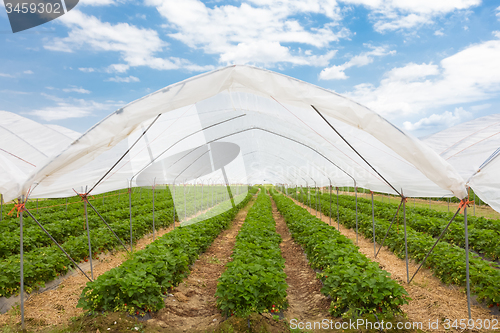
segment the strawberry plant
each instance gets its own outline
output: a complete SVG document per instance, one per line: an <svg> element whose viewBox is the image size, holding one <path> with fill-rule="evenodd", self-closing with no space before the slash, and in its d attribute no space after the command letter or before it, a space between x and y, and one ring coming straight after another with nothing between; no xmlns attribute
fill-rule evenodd
<svg viewBox="0 0 500 333"><path fill-rule="evenodd" d="M226 265L227 269L218 280L216 295L217 299L217 306L225 316L234 315L243 317L255 312L259 313L268 312L276 313L287 308L286 293L287 285L285 281L287 275L283 272L284 264L279 245L282 238L276 233L270 198L262 190L255 203L248 213L245 222L236 238L236 242L232 256L233 261Z"/></svg>
<svg viewBox="0 0 500 333"><path fill-rule="evenodd" d="M445 284L465 285L465 250L456 245L441 241L435 248L426 261L426 266L433 270L434 274ZM479 300L484 300L489 305L500 303L500 267L497 263L484 260L472 254L469 258L470 268L470 282L472 292L476 294ZM422 261L435 242L435 239L430 232L426 233L414 230L411 226L407 226L407 242L409 256L418 262ZM404 259L404 235L401 229L399 231L396 223L389 232L384 244L399 257ZM352 201L355 199L342 197L339 202L341 206L339 210L340 220L345 227L354 228L356 224L356 215ZM361 209L363 205L358 205L358 228L360 233L371 239L372 233L371 201L369 210ZM375 232L378 240L383 239L388 229L393 216L385 211L380 214L385 214L385 218L375 218ZM327 215L329 211L329 197L325 196L320 199L323 213ZM310 204L315 207L315 201L313 197Z"/></svg>
<svg viewBox="0 0 500 333"><path fill-rule="evenodd" d="M342 235L334 228L326 224L319 219L313 216L305 209L294 204L292 200L275 193L273 197L280 212L283 216L295 241L303 246L311 267L323 271L317 275L323 282L322 292L332 298L330 309L332 315L338 317L349 311L356 311L362 314L380 312L391 314L401 312L400 306L409 302L408 294L397 282L391 279L389 273L379 268L377 263L371 261L359 252L357 247L346 237Z"/></svg>
<svg viewBox="0 0 500 333"><path fill-rule="evenodd" d="M198 258L198 254L206 250L221 231L229 226L237 213L250 199L252 195L248 194L235 208L227 201L213 209L220 213L207 219L202 216L196 218L200 222L177 228L150 244L144 249L134 253L133 258L126 261L121 265L101 275L94 282L88 282L79 299L78 306L89 311L113 311L124 310L132 314L140 311L145 308L155 312L164 307L163 296L170 288L179 284L189 273L189 267Z"/></svg>

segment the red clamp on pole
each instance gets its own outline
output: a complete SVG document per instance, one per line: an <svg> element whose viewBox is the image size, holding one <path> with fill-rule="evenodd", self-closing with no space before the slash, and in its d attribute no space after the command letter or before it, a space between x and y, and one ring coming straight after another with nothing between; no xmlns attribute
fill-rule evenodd
<svg viewBox="0 0 500 333"><path fill-rule="evenodd" d="M81 201L86 201L88 203L89 201L88 196L90 195L87 193L79 193L75 190L73 188L73 191L83 200ZM93 195L92 198L94 199Z"/></svg>
<svg viewBox="0 0 500 333"><path fill-rule="evenodd" d="M462 208L465 208L465 206L469 207L471 206L469 205L474 203L474 201L469 201L468 198L466 199L462 199L462 200L459 205L458 210L459 208L459 212Z"/></svg>
<svg viewBox="0 0 500 333"><path fill-rule="evenodd" d="M19 213L24 211L26 210L25 205L25 203L23 202L18 201L18 203L16 203L12 209L8 214L10 216L17 208L17 217L19 217Z"/></svg>

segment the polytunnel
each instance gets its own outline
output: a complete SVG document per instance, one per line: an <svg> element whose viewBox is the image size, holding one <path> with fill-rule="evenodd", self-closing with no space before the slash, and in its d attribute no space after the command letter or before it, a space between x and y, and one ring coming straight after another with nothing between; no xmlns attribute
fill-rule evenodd
<svg viewBox="0 0 500 333"><path fill-rule="evenodd" d="M456 126L447 129L427 137L423 141L436 151L440 156L452 165L463 178L467 185L470 186L479 197L497 211L500 212L500 197L498 193L500 186L500 178L498 177L500 170L500 114L494 114L472 120Z"/></svg>
<svg viewBox="0 0 500 333"><path fill-rule="evenodd" d="M229 66L173 84L129 104L113 113L87 131L61 152L34 169L21 186L1 188L6 199L47 198L67 197L79 192L83 199L86 219L88 203L112 232L111 228L87 199L87 195L98 194L125 188L140 187L153 187L160 185L170 186L175 207L173 223L175 229L175 214L180 212L176 191L186 190L186 185L217 184L233 187L232 193L240 194L238 185L263 183L284 184L291 186L350 186L367 188L373 191L400 195L404 213L404 197L440 197L451 194L463 200L467 196L466 185L460 173L434 150L419 140L405 133L373 111L332 91L277 73L249 66ZM133 250L132 211L129 189L130 225L130 249ZM407 282L410 282L406 241L406 220L404 217ZM17 206L43 227L21 202ZM87 220L87 232L90 261L92 253L89 229ZM79 267L60 245L54 241L75 266ZM356 205L356 232L358 223ZM373 219L374 239L376 225ZM23 262L21 249L21 275ZM229 194L233 206L233 196Z"/></svg>
<svg viewBox="0 0 500 333"><path fill-rule="evenodd" d="M81 135L81 134L60 126L54 125L43 125L34 121L10 112L4 111L0 111L0 193L3 194L20 191L24 183L32 172L37 168L45 164L47 160L54 157ZM8 200L13 199L9 197Z"/></svg>
<svg viewBox="0 0 500 333"><path fill-rule="evenodd" d="M403 132L376 113L357 103L333 92L278 73L249 66L229 66L176 83L133 102L113 113L93 127L61 153L33 172L20 191L11 190L4 193L8 200L28 193L31 187L30 197L62 197L75 194L73 189L87 189L96 194L120 188L201 181L226 180L230 183L285 183L304 186L308 185L359 186L375 191L412 196L442 196L451 193L461 199L466 196L465 184L454 168L431 149L418 140ZM215 168L214 159L215 149L220 159L229 159L222 175L221 168ZM224 157L223 144L232 145L234 158Z"/></svg>

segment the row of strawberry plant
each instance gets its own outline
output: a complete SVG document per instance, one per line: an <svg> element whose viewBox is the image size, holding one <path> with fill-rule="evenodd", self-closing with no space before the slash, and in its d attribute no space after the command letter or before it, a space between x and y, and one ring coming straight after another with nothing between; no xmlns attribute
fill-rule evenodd
<svg viewBox="0 0 500 333"><path fill-rule="evenodd" d="M24 274L26 290L29 292L68 272L72 264L55 245L34 248L24 254L25 262ZM20 287L19 266L20 254L13 254L0 260L0 270L4 273L0 278L0 296L9 296L18 292ZM89 215L89 223L92 219L90 235L92 248L94 250L93 257L97 257L99 253L120 246L119 242L97 217ZM65 235L61 244L68 254L76 261L86 261L88 257L88 241L86 232L82 228L80 233L75 235ZM121 240L127 244L130 240L129 211L124 209L111 210L101 213ZM150 203L139 206L134 206L132 224L135 242L144 235L152 231L152 208ZM155 229L165 228L172 223L173 208L170 202L164 200L165 205L161 211L155 210ZM63 231L71 221L60 221L51 223L55 228L57 241L58 225ZM189 196L186 202L194 201L194 196ZM109 206L116 207L116 202ZM19 236L14 234L13 237L17 237L19 243ZM44 234L44 240L49 238ZM27 217L24 221L30 221ZM158 205L162 207L161 201ZM46 228L50 230L50 225Z"/></svg>
<svg viewBox="0 0 500 333"><path fill-rule="evenodd" d="M101 275L94 282L88 282L79 299L78 306L89 311L126 311L132 314L142 314L146 311L156 311L164 307L163 296L169 289L182 281L189 274L189 265L193 263L201 252L205 251L221 231L229 226L239 210L250 200L251 196L249 193L244 200L234 207L227 201L216 207L220 214L205 220L201 217L197 218L200 222L177 228L148 245L145 249L135 252L132 258L126 261L121 265Z"/></svg>
<svg viewBox="0 0 500 333"><path fill-rule="evenodd" d="M39 214L35 214L47 230L58 243L65 243L70 237L86 234L82 205L70 205L68 210L58 207L58 211L44 210ZM219 186L212 189L212 197L215 193L215 201L206 195L200 198L201 191L189 190L180 202L186 202L186 209L182 208L178 215L184 216L184 214L191 215L197 211L204 210L221 201L222 195L227 188ZM0 258L5 258L11 255L19 253L19 230L18 217L8 221L8 228L0 227ZM106 221L127 220L130 216L128 199L121 203L116 195L108 200L103 207L99 201L91 201ZM24 233L24 251L28 252L36 248L51 245L51 241L33 220L27 218L25 222ZM146 219L152 222L152 199L147 190L140 189L140 192L136 191L132 195L132 218ZM155 217L160 220L166 218L167 210L173 204L169 189L165 191L157 191L155 203ZM91 229L103 227L102 222L89 206L88 210L89 218L89 225Z"/></svg>
<svg viewBox="0 0 500 333"><path fill-rule="evenodd" d="M81 205L78 206L74 205L66 212L51 213L45 212L36 217L41 222L44 227L54 238L59 243L64 243L73 237L86 235L85 220L83 214L83 209ZM27 253L35 249L45 247L51 245L51 241L35 222L30 218L24 218L25 226L23 232L23 237L24 251ZM19 254L20 249L19 226L18 218L10 223L16 225L16 230L9 231L1 230L0 239L0 258L6 258L12 255ZM126 221L129 217L129 211L128 207L121 207L116 201L107 203L105 208L96 207L107 222L122 220ZM152 222L152 205L150 200L143 200L139 202L136 200L133 204L132 215L133 219L138 218ZM155 219L162 220L167 220L172 212L172 200L155 201ZM100 219L89 206L88 213L89 226L91 230L98 228L106 228Z"/></svg>
<svg viewBox="0 0 500 333"><path fill-rule="evenodd" d="M464 285L466 277L465 262L465 250L455 245L444 242L439 242L427 259L426 264L427 268L431 268L436 276L443 282L447 284L453 284ZM479 257L470 256L470 279L471 289L477 296L479 300L484 300L490 306L500 303L500 266L496 263L485 261ZM407 243L409 256L418 262L423 260L435 242L434 238L430 235L419 232L407 225ZM404 234L400 228L393 226L388 234L384 244L400 258L404 258L405 251ZM372 239L372 218L370 209L370 214L358 211L358 229L366 238ZM339 210L340 222L348 228L354 228L356 224L356 213L354 209L341 206ZM375 231L377 240L381 241L385 236L390 224L390 220L375 218ZM322 211L326 216L329 212L329 200L322 198L321 205ZM315 199L311 198L311 206L315 207ZM331 212L334 218L335 212Z"/></svg>
<svg viewBox="0 0 500 333"><path fill-rule="evenodd" d="M500 220L496 219L488 219L478 216L473 216L469 214L467 219L470 226L477 229L491 230L500 233ZM452 212L444 212L433 209L421 207L413 207L409 201L407 213L412 214L417 214L426 217L431 217L443 219L443 221L449 221L453 217L454 213ZM396 209L399 203L398 197L392 202L384 202L376 201L375 203L378 207L391 208ZM371 200L358 196L358 203L366 203L371 205ZM348 195L343 195L339 196L354 202L356 197ZM459 215L455 218L457 222L463 222L464 219L463 215ZM289 190L289 194L293 193ZM315 191L313 188L311 192Z"/></svg>
<svg viewBox="0 0 500 333"><path fill-rule="evenodd" d="M54 245L34 249L24 254L24 281L26 289L29 292L33 289L44 285L45 282L51 281L61 275L67 273L72 265L71 261ZM19 269L20 255L15 254L5 258L0 261L0 270L2 273L0 276L0 296L9 296L18 292L20 281ZM94 252L93 256L97 258L98 254L106 250L110 250L120 245L119 242L109 230L105 227L90 229L91 244ZM81 261L86 261L88 257L88 241L86 233L79 236L69 236L62 246L66 251L76 262ZM144 235L152 231L152 224L150 220L146 218L138 217L133 220L132 225L135 239L141 238ZM129 220L117 220L119 221L109 223L111 227L122 241L126 242L130 240ZM155 228L159 228L166 227L172 223L173 207L164 210L162 218L155 218Z"/></svg>
<svg viewBox="0 0 500 333"><path fill-rule="evenodd" d="M271 201L268 195L262 190L253 206L248 212L245 222L236 238L236 242L232 256L232 262L228 263L226 270L219 279L216 292L217 306L224 315L235 315L243 318L251 313L261 313L266 312L277 313L287 307L286 293L287 285L285 281L286 275L283 270L285 261L282 257L279 245L282 240L280 236L276 231L276 223L273 217Z"/></svg>
<svg viewBox="0 0 500 333"><path fill-rule="evenodd" d="M500 258L500 236L499 232L489 229L484 229L480 224L481 219L473 219L469 222L468 218L469 245L471 249L488 257L494 260ZM421 209L418 211L406 208L406 215L407 225L420 232L428 233L434 237L438 237L444 229L453 215L445 214L446 218L430 216L433 214L424 215L429 209ZM465 237L464 220L462 215L457 215L454 221L449 227L442 240L465 248ZM391 220L396 212L397 206L392 204L376 202L375 205L375 216L382 219ZM371 215L371 201L363 198L358 198L358 210ZM355 198L348 196L339 196L339 203L343 206L351 209L355 209ZM323 193L322 198L322 202L329 200L329 196ZM402 221L402 210L399 215Z"/></svg>
<svg viewBox="0 0 500 333"><path fill-rule="evenodd" d="M296 205L293 201L280 194L275 193L273 197L280 212L283 216L295 241L303 246L311 267L323 271L317 275L323 282L322 292L332 298L330 309L331 314L337 317L347 312L372 313L379 311L385 314L401 313L400 306L408 303L408 295L404 288L391 278L389 273L379 268L378 264L371 261L359 252L357 247L346 237L342 235L335 229L313 216L305 209Z"/></svg>

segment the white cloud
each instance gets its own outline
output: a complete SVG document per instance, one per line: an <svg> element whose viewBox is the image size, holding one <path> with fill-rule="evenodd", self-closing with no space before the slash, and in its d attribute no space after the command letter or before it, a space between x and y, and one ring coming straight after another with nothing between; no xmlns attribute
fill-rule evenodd
<svg viewBox="0 0 500 333"><path fill-rule="evenodd" d="M439 36L444 36L444 34L443 29L441 29L436 31L435 30L434 35Z"/></svg>
<svg viewBox="0 0 500 333"><path fill-rule="evenodd" d="M296 44L300 44L317 49L328 49L331 43L349 36L349 31L345 28L340 27L338 23L341 19L340 10L335 1L327 0L292 0L281 2L272 2L261 0L251 0L238 6L228 5L209 7L199 0L186 0L181 2L174 0L146 0L146 4L156 6L160 14L168 20L168 24L163 27L170 30L169 36L180 41L193 49L202 49L205 53L219 55L219 62L223 64L244 63L271 65L279 63L287 63L299 65L325 66L335 53L331 50L327 52L315 51L314 56L311 50L304 51ZM310 27L303 26L295 16L299 15L303 17L313 13L328 17L328 22Z"/></svg>
<svg viewBox="0 0 500 333"><path fill-rule="evenodd" d="M500 22L500 6L496 8L497 14L496 12L496 16Z"/></svg>
<svg viewBox="0 0 500 333"><path fill-rule="evenodd" d="M83 87L78 87L72 86L72 88L61 89L65 92L74 92L84 94L88 94L92 93L88 90L81 88Z"/></svg>
<svg viewBox="0 0 500 333"><path fill-rule="evenodd" d="M88 73L93 72L96 70L93 68L78 68L80 71Z"/></svg>
<svg viewBox="0 0 500 333"><path fill-rule="evenodd" d="M369 17L372 22L374 22L374 27L377 31L382 33L388 31L413 29L428 24L432 24L435 18L457 11L463 11L481 4L481 0L448 0L444 1L430 0L417 0L419 1L406 0L340 0L344 3L349 4L362 5L371 10Z"/></svg>
<svg viewBox="0 0 500 333"><path fill-rule="evenodd" d="M500 31L493 31L492 33L495 37L500 39Z"/></svg>
<svg viewBox="0 0 500 333"><path fill-rule="evenodd" d="M356 86L353 92L347 93L350 97L384 115L396 114L401 115L418 113L423 110L436 107L485 100L497 95L500 91L500 68L497 63L500 58L500 40L491 40L479 44L475 44L457 53L442 60L439 65L427 64L417 64L411 63L403 67L395 68L388 72L377 87L371 84L363 84Z"/></svg>
<svg viewBox="0 0 500 333"><path fill-rule="evenodd" d="M213 66L199 66L191 64L189 61L176 58L171 58L167 59L155 57L156 53L162 52L167 45L164 41L159 38L158 34L155 30L139 28L133 25L126 23L119 23L114 25L107 22L102 22L97 18L93 16L88 16L77 10L73 10L56 20L67 26L70 30L67 37L63 38L55 38L43 46L47 49L62 52L73 52L77 50L88 49L103 52L116 52L120 54L122 60L130 67L147 66L156 69L177 69L184 68L190 70L202 70L213 69Z"/></svg>
<svg viewBox="0 0 500 333"><path fill-rule="evenodd" d="M410 63L404 67L399 68L395 68L386 73L385 76L392 81L412 81L430 76L437 75L439 74L439 68L437 65L427 64L420 64Z"/></svg>
<svg viewBox="0 0 500 333"><path fill-rule="evenodd" d="M358 55L353 57L347 62L341 65L336 65L323 69L318 77L323 80L342 79L347 79L348 77L344 71L351 67L360 67L365 66L373 62L375 56L382 56L395 53L395 50L389 51L387 46L374 47L370 45L366 45L372 49L372 51L362 53Z"/></svg>
<svg viewBox="0 0 500 333"><path fill-rule="evenodd" d="M27 70L22 73L26 74L34 74L34 72L30 70Z"/></svg>
<svg viewBox="0 0 500 333"><path fill-rule="evenodd" d="M16 76L14 76L10 74L0 73L0 77L14 78Z"/></svg>
<svg viewBox="0 0 500 333"><path fill-rule="evenodd" d="M139 82L140 80L139 78L132 76L128 76L130 77L116 77L110 78L104 81L121 82L127 83L134 82Z"/></svg>
<svg viewBox="0 0 500 333"><path fill-rule="evenodd" d="M106 70L107 73L123 73L127 71L130 67L129 65L123 64L113 64L109 66L108 67Z"/></svg>
<svg viewBox="0 0 500 333"><path fill-rule="evenodd" d="M109 110L118 107L119 105L107 103L109 104L100 103L90 100L77 99L73 98L63 99L55 96L42 93L42 96L57 103L56 105L34 110L26 113L38 117L47 122L58 120L87 117L94 115L95 111Z"/></svg>
<svg viewBox="0 0 500 333"><path fill-rule="evenodd" d="M409 131L428 130L446 128L456 125L466 120L472 119L472 113L465 110L461 107L455 108L454 112L446 111L441 114L433 114L428 117L420 119L420 120L412 124L411 122L406 121L403 125L405 129Z"/></svg>

